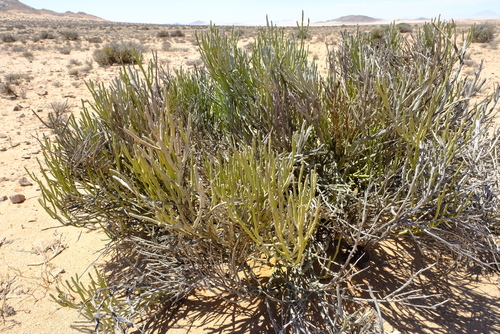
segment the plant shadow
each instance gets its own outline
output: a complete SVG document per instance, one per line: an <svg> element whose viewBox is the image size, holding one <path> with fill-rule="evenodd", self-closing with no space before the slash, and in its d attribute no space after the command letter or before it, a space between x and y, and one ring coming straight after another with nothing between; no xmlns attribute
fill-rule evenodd
<svg viewBox="0 0 500 334"><path fill-rule="evenodd" d="M419 290L412 295L431 296L427 298L419 298L409 301L409 305L394 302L380 303L381 312L385 322L385 329L391 331L396 330L402 333L499 333L500 329L500 295L499 276L483 274L481 268L473 267L467 270L453 271L447 275L443 275L443 267L438 265L424 271L412 281L405 291ZM424 254L419 248L411 237L384 242L370 249L371 266L355 277L355 282L369 284L379 298L385 296L404 284L407 279L421 270L427 267L435 261L435 254ZM447 302L434 308L431 306L447 300Z"/></svg>
<svg viewBox="0 0 500 334"><path fill-rule="evenodd" d="M233 302L227 301L215 296L209 296L203 292L197 291L177 305L177 309L170 312L158 312L164 316L154 317L154 319L144 326L145 332L161 334L168 333L205 333L209 334L224 333L233 333L237 334L252 333L270 333L274 332L270 324L267 320L267 313L265 305L259 302L253 303L246 302L239 304Z"/></svg>

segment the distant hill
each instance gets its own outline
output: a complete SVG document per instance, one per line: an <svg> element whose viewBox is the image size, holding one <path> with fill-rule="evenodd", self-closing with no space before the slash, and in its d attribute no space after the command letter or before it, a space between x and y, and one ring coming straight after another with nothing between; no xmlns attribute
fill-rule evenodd
<svg viewBox="0 0 500 334"><path fill-rule="evenodd" d="M209 25L209 23L199 20L198 20L196 21L195 21L189 24L190 25Z"/></svg>
<svg viewBox="0 0 500 334"><path fill-rule="evenodd" d="M493 18L500 17L500 14L497 13L493 11L489 10L485 10L477 13L473 15L473 18Z"/></svg>
<svg viewBox="0 0 500 334"><path fill-rule="evenodd" d="M349 16L344 16L331 20L325 21L327 22L331 22L350 23L354 23L352 22L361 23L370 23L380 21L379 19L373 18L368 16L360 15L347 15Z"/></svg>
<svg viewBox="0 0 500 334"><path fill-rule="evenodd" d="M103 19L93 15L87 14L83 12L74 13L70 11L64 13L60 13L56 12L46 9L36 9L30 6L24 4L17 0L0 0L0 13L24 14L28 14L44 16L55 16L63 18L71 18L93 20L103 20Z"/></svg>

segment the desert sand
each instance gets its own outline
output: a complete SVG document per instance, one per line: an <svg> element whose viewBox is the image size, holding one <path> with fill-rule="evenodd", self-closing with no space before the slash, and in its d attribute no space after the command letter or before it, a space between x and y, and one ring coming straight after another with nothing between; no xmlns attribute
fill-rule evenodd
<svg viewBox="0 0 500 334"><path fill-rule="evenodd" d="M0 35L12 34L18 41L0 43L0 81L13 80L14 93L0 95L0 333L77 333L70 326L79 320L77 310L62 307L53 301L50 295L55 293L55 287L76 276L86 279L94 266L103 266L107 256L101 256L108 242L105 235L99 231L65 227L48 215L40 205L40 189L27 173L39 174L44 165L39 140L44 136L51 136L51 132L34 114L46 120L53 107L67 106L68 112L78 114L82 108L82 102L91 98L85 84L89 80L107 84L118 74L119 66L101 67L91 58L94 50L111 41L136 41L147 47L146 57L157 51L161 63L172 68L181 67L189 68L202 65L197 50L195 33L207 29L207 26L169 26L115 23L105 21L34 15L1 14L0 19ZM500 333L500 284L498 275L486 275L457 272L445 280L430 271L416 280L415 287L426 289L426 281L440 282L434 290L425 292L440 293L442 300L449 299L448 303L435 310L383 306L387 332L418 333ZM244 307L224 304L207 296L198 294L181 304L174 318L159 324L158 333L265 333L271 331L264 321L265 315L256 305ZM468 53L465 73L472 73L484 59L483 77L487 79L485 89L492 89L500 80L500 21L492 21L497 25L497 37L493 42L486 44L473 44ZM415 270L416 257L411 248L398 245L400 252L405 252L414 259L414 263L396 263L389 252L382 256L379 248L372 250L373 266L366 274L381 277L374 288L380 291L389 290L404 272ZM341 29L355 29L355 26L325 26L317 23L310 31L310 59L317 59L320 69L326 69L325 56L326 44L333 45L339 41ZM242 45L251 43L257 27L238 27L242 32ZM183 37L158 38L159 31L178 31L182 31ZM63 31L76 31L80 37L76 40L64 40ZM10 197L17 194L23 195L26 200L15 204ZM43 31L54 35L54 39L36 39ZM362 25L362 29L371 30L378 25ZM464 28L474 22L458 22Z"/></svg>

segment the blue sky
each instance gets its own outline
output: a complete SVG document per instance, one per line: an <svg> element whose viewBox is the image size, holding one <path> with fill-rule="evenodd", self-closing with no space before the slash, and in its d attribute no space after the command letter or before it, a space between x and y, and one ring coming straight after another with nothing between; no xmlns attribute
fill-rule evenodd
<svg viewBox="0 0 500 334"><path fill-rule="evenodd" d="M402 0L398 1L382 0L345 0L341 1L331 0L216 0L182 0L168 1L142 0L138 1L126 0L94 0L78 1L56 0L20 0L25 4L38 9L44 8L60 12L70 11L77 12L82 11L112 21L142 23L156 23L160 24L177 23L188 24L198 20L220 24L265 24L266 14L273 22L300 20L302 11L313 22L328 20L347 15L363 15L390 20L399 19L410 19L422 17L432 18L440 15L444 18L471 18L477 13L484 11L493 11L500 17L500 0Z"/></svg>

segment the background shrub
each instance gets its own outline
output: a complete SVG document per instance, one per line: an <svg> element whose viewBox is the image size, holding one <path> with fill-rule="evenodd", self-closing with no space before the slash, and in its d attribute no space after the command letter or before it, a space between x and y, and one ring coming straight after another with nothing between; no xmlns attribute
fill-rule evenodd
<svg viewBox="0 0 500 334"><path fill-rule="evenodd" d="M370 35L372 39L376 40L380 40L384 38L387 34L389 30L389 26L380 26L370 31Z"/></svg>
<svg viewBox="0 0 500 334"><path fill-rule="evenodd" d="M396 25L399 31L399 32L404 33L409 33L413 32L413 28L410 23L406 23L402 22L404 23L399 23Z"/></svg>
<svg viewBox="0 0 500 334"><path fill-rule="evenodd" d="M61 31L60 34L67 40L69 40L74 41L79 39L79 33L73 30L68 30L66 31Z"/></svg>
<svg viewBox="0 0 500 334"><path fill-rule="evenodd" d="M179 30L174 30L176 31L172 31L170 34L171 37L185 37L185 33L183 31Z"/></svg>
<svg viewBox="0 0 500 334"><path fill-rule="evenodd" d="M115 64L134 64L137 60L142 58L142 53L145 48L141 45L136 43L130 42L113 42L106 45L101 49L95 50L93 57L98 64L102 66L107 66Z"/></svg>
<svg viewBox="0 0 500 334"><path fill-rule="evenodd" d="M14 35L10 34L3 34L1 37L2 41L5 43L12 43L17 41L17 39Z"/></svg>
<svg viewBox="0 0 500 334"><path fill-rule="evenodd" d="M45 31L43 31L38 35L38 39L36 40L43 39L55 39L56 37L53 33Z"/></svg>
<svg viewBox="0 0 500 334"><path fill-rule="evenodd" d="M157 37L160 38L165 38L170 37L170 35L168 31L160 31L157 33Z"/></svg>
<svg viewBox="0 0 500 334"><path fill-rule="evenodd" d="M414 274L387 296L375 295L369 283L351 285L358 272L353 266L370 267L366 252L383 240L409 241L437 262L455 266L471 264L494 270L498 265L498 245L490 230L498 222L499 197L497 165L499 131L493 128L493 110L500 93L496 91L483 100L470 102L481 87L478 71L472 79L459 79L463 54L453 43L456 32L453 25L435 20L418 31L412 42L408 44L395 25L389 26L385 37L375 41L371 33L344 34L338 48L329 54L329 73L321 77L315 63L309 63L305 39L287 39L284 30L271 25L260 30L250 51L238 47L239 36L222 32L214 26L198 37L203 68L167 72L154 58L148 66L124 67L109 87L88 83L94 102L85 105L82 114L54 124L55 141L45 140L44 156L48 170L41 169L43 180L38 180L43 196L41 203L49 213L68 226L100 226L112 241L118 255L114 261L124 260L118 276L110 277L98 270L86 287L75 277L53 297L62 305L78 308L101 331L138 326L156 308L160 302L162 315L198 287L227 300L262 300L276 333L370 333L383 331L378 302L416 303L417 297L404 289L414 278ZM67 292L79 295L80 301L69 300ZM465 46L470 45L472 34L465 35ZM302 26L300 36L307 36L307 27Z"/></svg>
<svg viewBox="0 0 500 334"><path fill-rule="evenodd" d="M99 44L103 42L102 38L98 36L96 37L91 37L86 40L90 43L92 43Z"/></svg>
<svg viewBox="0 0 500 334"><path fill-rule="evenodd" d="M495 26L492 24L487 22L485 23L479 24L474 27L473 42L480 43L488 43L492 41L495 37Z"/></svg>

